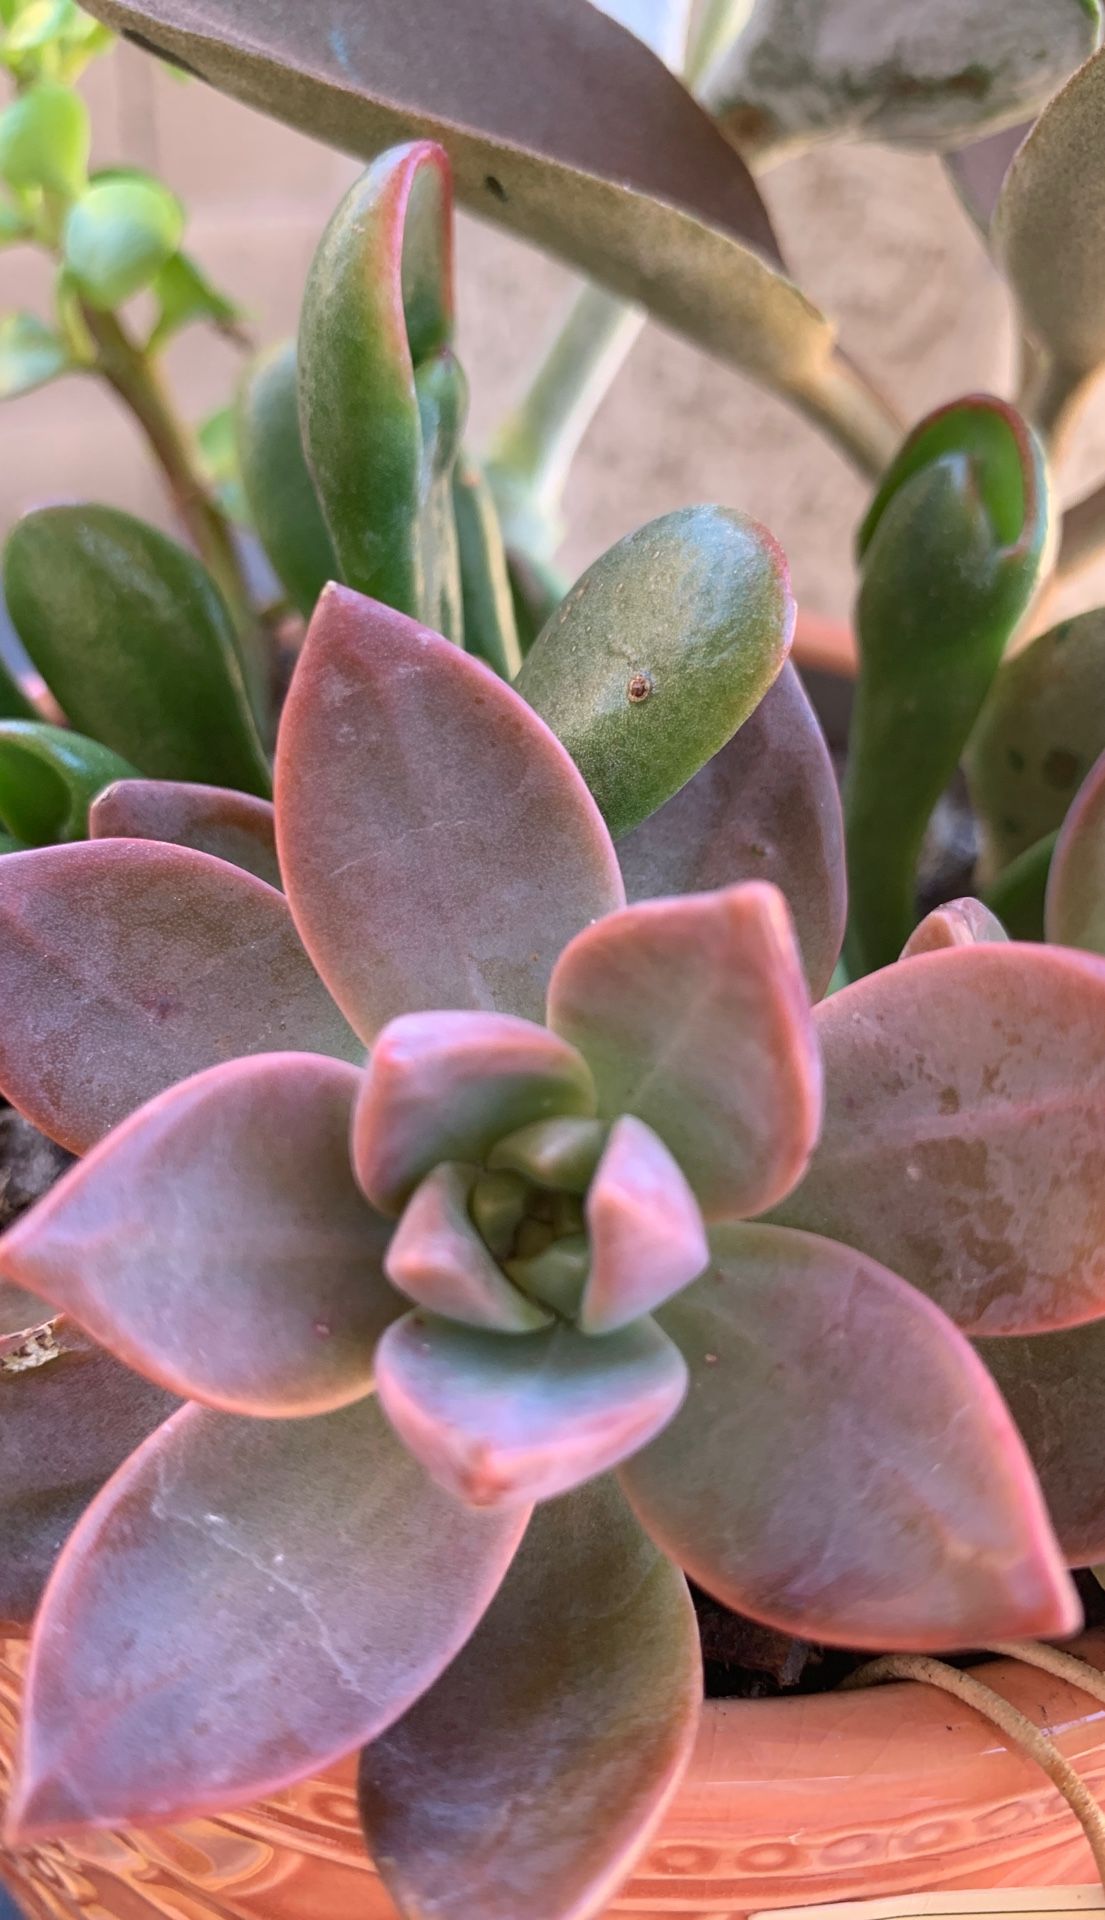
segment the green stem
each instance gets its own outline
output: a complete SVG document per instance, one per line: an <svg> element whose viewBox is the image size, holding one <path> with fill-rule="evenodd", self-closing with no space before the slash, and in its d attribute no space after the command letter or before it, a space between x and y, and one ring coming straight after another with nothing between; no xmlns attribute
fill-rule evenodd
<svg viewBox="0 0 1105 1920"><path fill-rule="evenodd" d="M899 446L905 430L896 413L844 353L836 349L800 385L788 388L788 398L828 436L857 470L870 479L880 478Z"/></svg>

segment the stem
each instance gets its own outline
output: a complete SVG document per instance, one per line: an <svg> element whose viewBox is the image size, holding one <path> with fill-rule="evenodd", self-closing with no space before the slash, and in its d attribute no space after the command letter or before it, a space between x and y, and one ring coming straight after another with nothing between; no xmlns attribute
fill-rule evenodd
<svg viewBox="0 0 1105 1920"><path fill-rule="evenodd" d="M879 479L904 437L904 426L887 402L843 352L835 350L801 384L787 389L792 402L823 430L857 469L869 479Z"/></svg>
<svg viewBox="0 0 1105 1920"><path fill-rule="evenodd" d="M716 57L735 40L752 10L752 0L706 0L687 59L685 71L686 83L693 89L711 67Z"/></svg>

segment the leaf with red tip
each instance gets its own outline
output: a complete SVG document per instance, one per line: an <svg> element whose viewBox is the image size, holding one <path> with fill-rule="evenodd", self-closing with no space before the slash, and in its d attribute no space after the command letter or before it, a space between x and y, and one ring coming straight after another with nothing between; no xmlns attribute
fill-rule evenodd
<svg viewBox="0 0 1105 1920"><path fill-rule="evenodd" d="M766 883L750 883L713 893L637 904L594 925L572 941L555 968L549 992L549 1024L577 1046L592 1068L603 1114L635 1113L665 1141L690 1181L707 1220L759 1213L789 1191L806 1166L820 1119L820 1070L802 969L786 905L779 891Z"/></svg>
<svg viewBox="0 0 1105 1920"><path fill-rule="evenodd" d="M366 1041L398 1013L443 1007L499 1010L542 1019L545 987L556 956L572 934L625 899L615 854L598 810L570 757L544 724L490 668L393 610L331 583L320 599L285 707L277 758L277 825L282 871L300 934L335 998Z"/></svg>
<svg viewBox="0 0 1105 1920"><path fill-rule="evenodd" d="M747 880L769 880L780 888L791 910L813 999L820 999L827 987L842 946L846 904L843 828L838 785L821 726L794 667L788 662L754 711L733 736L678 793L616 844L629 901L708 890Z"/></svg>
<svg viewBox="0 0 1105 1920"><path fill-rule="evenodd" d="M78 1325L63 1316L45 1322L38 1302L23 1331L0 1341L0 1607L0 1630L22 1632L29 1626L61 1547L88 1504L125 1459L177 1406L174 1396L131 1371L93 1343Z"/></svg>
<svg viewBox="0 0 1105 1920"><path fill-rule="evenodd" d="M701 1660L694 1612L682 1575L648 1542L612 1481L604 1480L538 1509L506 1579L471 1641L423 1699L361 1757L360 1798L368 1845L401 1909L451 1920L517 1920L517 1915L571 1917L594 1913L612 1896L657 1823L689 1760L702 1702Z"/></svg>
<svg viewBox="0 0 1105 1920"><path fill-rule="evenodd" d="M294 1047L349 1059L358 1053L357 1043L311 967L282 898L274 889L206 854L150 842L100 841L36 850L0 860L0 974L4 980L5 1016L0 1026L0 1088L42 1130L76 1152L84 1151L139 1105L189 1074L230 1058Z"/></svg>
<svg viewBox="0 0 1105 1920"><path fill-rule="evenodd" d="M508 1015L447 1011L402 1015L383 1029L372 1051L354 1118L352 1151L357 1176L370 1200L383 1211L398 1212L419 1181L436 1165L447 1160L482 1162L496 1141L528 1123L557 1115L590 1115L595 1107L594 1087L587 1065L575 1049L545 1027Z"/></svg>
<svg viewBox="0 0 1105 1920"><path fill-rule="evenodd" d="M234 790L195 783L132 779L117 781L97 796L89 811L89 837L96 839L112 837L147 839L190 847L220 858L251 873L278 889L282 885L275 845L274 811L270 802Z"/></svg>
<svg viewBox="0 0 1105 1920"><path fill-rule="evenodd" d="M417 1304L465 1325L523 1333L548 1323L551 1317L510 1284L469 1218L468 1202L475 1175L474 1169L442 1163L422 1181L411 1198L392 1237L384 1265L392 1283Z"/></svg>
<svg viewBox="0 0 1105 1920"><path fill-rule="evenodd" d="M825 1068L826 1110L822 1136L804 1181L776 1212L778 1222L827 1235L878 1258L928 1294L966 1331L988 1334L1037 1332L1095 1318L1105 1312L1105 1187L1101 1175L1105 1127L1105 967L1094 956L1009 942L945 949L885 968L831 997L815 1011Z"/></svg>
<svg viewBox="0 0 1105 1920"><path fill-rule="evenodd" d="M605 1471L644 1444L672 1417L685 1391L686 1371L679 1353L652 1320L644 1319L619 1332L594 1340L565 1325L507 1339L414 1312L388 1329L377 1352L377 1391L384 1408L403 1441L443 1488L473 1507L502 1507L551 1498Z"/></svg>
<svg viewBox="0 0 1105 1920"><path fill-rule="evenodd" d="M633 1115L623 1115L615 1124L587 1194L585 1210L591 1253L591 1269L580 1307L579 1325L588 1334L606 1333L629 1324L696 1278L708 1264L709 1248L698 1205L682 1171L660 1139Z"/></svg>
<svg viewBox="0 0 1105 1920"><path fill-rule="evenodd" d="M369 1208L354 1181L347 1152L350 1115L361 1075L350 1065L307 1054L277 1054L218 1065L171 1088L124 1121L0 1240L0 1266L7 1276L75 1316L99 1342L125 1362L178 1393L233 1412L284 1417L326 1412L371 1391L375 1342L405 1304L383 1278L383 1258L391 1226Z"/></svg>
<svg viewBox="0 0 1105 1920"><path fill-rule="evenodd" d="M27 1685L21 1767L9 1810L9 1832L16 1842L82 1827L159 1824L253 1800L316 1772L386 1730L448 1665L487 1608L517 1548L528 1514L473 1514L440 1493L396 1440L373 1397L338 1412L304 1422L243 1420L191 1405L172 1417L117 1474L78 1526L50 1584L37 1621Z"/></svg>
<svg viewBox="0 0 1105 1920"><path fill-rule="evenodd" d="M1050 864L1045 901L1045 928L1047 940L1105 955L1105 753L1096 762L1078 792L1058 836Z"/></svg>
<svg viewBox="0 0 1105 1920"><path fill-rule="evenodd" d="M1082 1326L1034 1336L980 1341L978 1353L995 1378L1028 1449L1062 1549L1070 1567L1105 1561L1105 1318Z"/></svg>
<svg viewBox="0 0 1105 1920"><path fill-rule="evenodd" d="M756 1225L718 1229L711 1237L715 1265L702 1280L663 1309L660 1318L686 1359L692 1379L684 1408L665 1434L621 1470L622 1483L643 1524L686 1572L730 1607L807 1638L850 1646L941 1651L1003 1638L1063 1635L1076 1629L1080 1617L1026 1453L999 1395L968 1342L935 1307L891 1272L857 1252L810 1235Z"/></svg>
<svg viewBox="0 0 1105 1920"><path fill-rule="evenodd" d="M981 900L967 896L943 904L926 915L911 934L900 955L903 960L925 953L951 947L972 945L981 942L1003 941L1009 938L999 919Z"/></svg>

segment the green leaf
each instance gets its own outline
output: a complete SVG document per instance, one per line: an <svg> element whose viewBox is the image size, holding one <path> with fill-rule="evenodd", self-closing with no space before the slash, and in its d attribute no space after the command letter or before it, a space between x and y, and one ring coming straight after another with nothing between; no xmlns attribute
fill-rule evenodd
<svg viewBox="0 0 1105 1920"><path fill-rule="evenodd" d="M1005 866L985 892L985 904L997 917L1012 939L1036 943L1044 939L1045 896L1051 861L1058 835L1056 831L1045 836Z"/></svg>
<svg viewBox="0 0 1105 1920"><path fill-rule="evenodd" d="M20 312L4 317L0 322L0 399L9 399L36 389L70 369L72 363L66 342L51 328L32 313Z"/></svg>
<svg viewBox="0 0 1105 1920"><path fill-rule="evenodd" d="M772 536L756 522L735 511L705 505L668 514L621 540L585 572L534 643L517 678L517 689L559 737L584 775L615 837L626 832L670 798L729 740L776 680L790 647L795 613L785 558Z"/></svg>
<svg viewBox="0 0 1105 1920"><path fill-rule="evenodd" d="M241 317L241 309L229 298L218 291L189 256L182 252L175 252L159 270L152 281L151 291L158 305L158 316L147 342L148 349L155 352L160 350L175 333L194 321L208 321L225 330L230 330Z"/></svg>
<svg viewBox="0 0 1105 1920"><path fill-rule="evenodd" d="M85 183L90 137L88 110L79 96L68 87L45 83L30 88L0 113L0 175L12 186L20 189L43 188L69 197L80 193Z"/></svg>
<svg viewBox="0 0 1105 1920"><path fill-rule="evenodd" d="M1058 835L1050 865L1045 904L1045 924L1047 940L1105 955L1105 754L1095 764L1083 784Z"/></svg>
<svg viewBox="0 0 1105 1920"><path fill-rule="evenodd" d="M11 616L26 648L72 723L153 777L200 780L267 795L271 780L249 708L229 613L201 563L158 531L125 513L105 507L75 506L43 509L19 521L8 539L4 561L4 588Z"/></svg>
<svg viewBox="0 0 1105 1920"><path fill-rule="evenodd" d="M15 244L27 237L31 230L28 222L22 213L15 207L6 202L0 201L0 247Z"/></svg>
<svg viewBox="0 0 1105 1920"><path fill-rule="evenodd" d="M1069 1566L1078 1568L1105 1558L1105 1318L1082 1326L1027 1338L989 1339L978 1342L978 1354L992 1373L1025 1441L1039 1477L1052 1521Z"/></svg>
<svg viewBox="0 0 1105 1920"><path fill-rule="evenodd" d="M229 517L242 526L251 526L251 516L241 477L233 406L226 406L214 410L199 426L197 440L202 458L220 504Z"/></svg>
<svg viewBox="0 0 1105 1920"><path fill-rule="evenodd" d="M294 604L309 617L326 581L341 577L332 542L304 456L299 422L295 341L289 341L256 358L244 376L233 417L241 476L253 522L273 568Z"/></svg>
<svg viewBox="0 0 1105 1920"><path fill-rule="evenodd" d="M464 643L467 651L478 655L506 680L514 680L522 663L510 577L497 511L490 487L478 465L462 456L453 470L453 501L461 574Z"/></svg>
<svg viewBox="0 0 1105 1920"><path fill-rule="evenodd" d="M98 794L114 781L128 778L134 771L129 764L97 742L61 728L32 721L0 720L0 818L21 843L36 846L87 838L89 808Z"/></svg>
<svg viewBox="0 0 1105 1920"><path fill-rule="evenodd" d="M469 1212L476 1169L443 1161L424 1178L408 1202L388 1248L385 1269L389 1279L409 1301L468 1326L490 1328L508 1335L531 1331L550 1322L553 1317L512 1285L480 1236Z"/></svg>
<svg viewBox="0 0 1105 1920"><path fill-rule="evenodd" d="M62 233L65 265L91 305L106 309L115 308L152 283L177 250L185 222L179 200L166 188L148 176L129 175L97 179L70 210Z"/></svg>
<svg viewBox="0 0 1105 1920"><path fill-rule="evenodd" d="M428 143L414 143L386 153L368 169L338 208L316 253L305 292L298 339L299 403L304 448L345 583L454 638L461 636L460 582L451 481L467 405L465 381L452 354L451 187L443 153Z"/></svg>
<svg viewBox="0 0 1105 1920"><path fill-rule="evenodd" d="M915 924L915 878L922 842L932 810L951 778L997 671L1004 646L1031 597L1042 564L1049 519L1048 483L1041 448L1019 415L1002 401L976 397L941 408L912 431L884 479L859 533L861 581L856 620L860 665L844 794L849 880L849 924L844 957L853 977L897 958Z"/></svg>

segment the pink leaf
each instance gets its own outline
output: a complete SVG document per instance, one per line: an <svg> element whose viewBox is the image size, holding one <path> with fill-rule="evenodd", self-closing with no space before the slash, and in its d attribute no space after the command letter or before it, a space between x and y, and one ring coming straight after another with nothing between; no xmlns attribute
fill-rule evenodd
<svg viewBox="0 0 1105 1920"><path fill-rule="evenodd" d="M585 1212L591 1252L591 1270L582 1299L579 1323L584 1332L605 1334L638 1318L697 1277L709 1262L709 1248L698 1205L681 1169L655 1134L633 1115L623 1115L613 1126L605 1150L587 1194Z"/></svg>
<svg viewBox="0 0 1105 1920"><path fill-rule="evenodd" d="M389 1225L367 1205L353 1179L347 1149L350 1115L361 1075L353 1066L312 1055L280 1054L219 1065L175 1086L130 1116L0 1239L0 1270L70 1313L120 1359L181 1395L244 1414L288 1416L314 1414L345 1404L371 1390L375 1342L405 1304L382 1277Z"/></svg>
<svg viewBox="0 0 1105 1920"><path fill-rule="evenodd" d="M982 942L1005 941L1008 937L1000 921L979 899L968 896L947 902L926 915L911 934L900 955L903 960L949 947L973 945Z"/></svg>
<svg viewBox="0 0 1105 1920"><path fill-rule="evenodd" d="M382 1405L404 1442L443 1488L474 1507L500 1507L551 1498L610 1468L653 1436L673 1415L685 1390L686 1371L677 1351L654 1323L645 1319L620 1332L592 1340L567 1325L511 1337L481 1332L414 1312L385 1333L377 1354L377 1388Z"/></svg>
<svg viewBox="0 0 1105 1920"><path fill-rule="evenodd" d="M662 1138L688 1176L707 1220L757 1213L782 1197L801 1175L816 1137L820 1114L820 1070L802 969L785 903L776 888L764 883L751 883L719 892L638 904L603 920L574 939L556 966L549 992L549 1024L579 1048L593 1071L603 1115L636 1114Z"/></svg>
<svg viewBox="0 0 1105 1920"><path fill-rule="evenodd" d="M476 1172L472 1169L442 1163L423 1180L408 1203L391 1240L385 1264L389 1279L411 1300L429 1310L468 1325L522 1333L548 1323L551 1316L525 1297L506 1277L472 1224L467 1207Z"/></svg>
<svg viewBox="0 0 1105 1920"><path fill-rule="evenodd" d="M1105 754L1096 761L1077 793L1059 833L1049 869L1045 906L1045 923L1047 940L1105 955Z"/></svg>
<svg viewBox="0 0 1105 1920"><path fill-rule="evenodd" d="M485 1611L513 1557L528 1517L524 1509L496 1515L470 1513L437 1491L395 1439L373 1398L321 1418L294 1422L241 1420L191 1405L172 1417L117 1474L79 1524L50 1583L37 1622L28 1677L21 1765L8 1816L12 1844L84 1827L166 1823L261 1797L316 1772L385 1730L449 1664Z"/></svg>
<svg viewBox="0 0 1105 1920"><path fill-rule="evenodd" d="M355 1040L309 964L284 901L274 888L203 853L154 843L116 840L66 845L6 856L0 863L0 974L4 980L5 1017L0 1026L0 1088L43 1131L80 1153L142 1103L193 1072L232 1057L293 1047L348 1058L358 1051Z"/></svg>
<svg viewBox="0 0 1105 1920"><path fill-rule="evenodd" d="M439 1007L501 1010L541 1019L546 984L557 954L573 933L625 899L614 852L596 805L566 751L520 697L480 662L393 610L331 583L319 601L284 711L276 769L278 842L290 903L305 944L335 997L366 1042L399 1013Z"/></svg>
<svg viewBox="0 0 1105 1920"><path fill-rule="evenodd" d="M962 1334L921 1294L863 1255L809 1235L758 1225L718 1229L711 1237L715 1263L708 1275L662 1310L660 1318L686 1359L692 1379L683 1410L655 1443L622 1468L622 1481L642 1523L687 1572L729 1606L801 1637L851 1646L941 1651L1003 1638L1063 1635L1075 1630L1080 1617L1026 1453L994 1385Z"/></svg>
<svg viewBox="0 0 1105 1920"><path fill-rule="evenodd" d="M508 1015L448 1011L408 1015L390 1022L374 1044L354 1120L353 1155L357 1175L368 1197L384 1211L397 1212L422 1177L441 1161L482 1162L495 1141L528 1123L561 1114L593 1114L595 1092L587 1064L569 1044L545 1028Z"/></svg>
<svg viewBox="0 0 1105 1920"><path fill-rule="evenodd" d="M275 846L274 810L270 802L234 790L186 782L132 779L118 781L98 795L88 812L89 837L96 839L111 837L149 839L189 847L216 856L251 873L276 888L282 886Z"/></svg>

